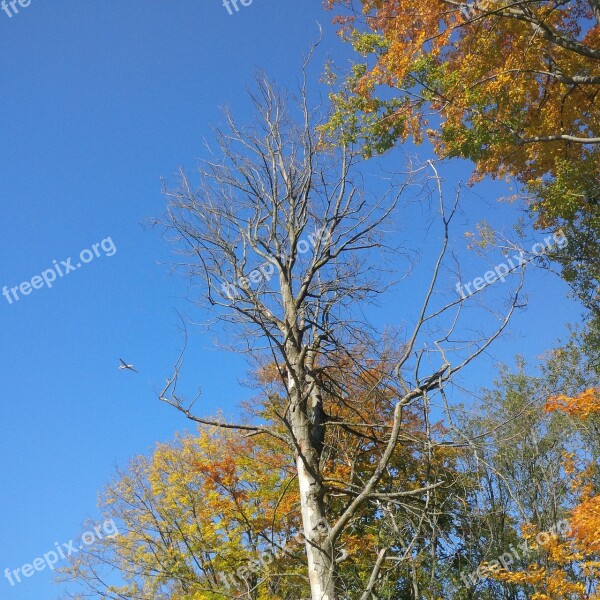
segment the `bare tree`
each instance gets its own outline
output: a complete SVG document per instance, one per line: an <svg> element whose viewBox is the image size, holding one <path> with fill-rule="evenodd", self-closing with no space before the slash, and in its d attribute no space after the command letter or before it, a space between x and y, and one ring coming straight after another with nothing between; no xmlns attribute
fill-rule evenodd
<svg viewBox="0 0 600 600"><path fill-rule="evenodd" d="M227 131L216 130L216 150L201 164L197 189L182 171L180 188L167 191L169 202L167 225L175 235L186 258L181 262L195 282L202 282L203 296L216 317L239 328L247 350L276 364L285 389L285 407L273 407L284 428L212 420L193 415L191 404L178 395L177 383L182 357L160 397L197 422L239 429L249 435L271 435L283 440L294 450L312 600L335 600L342 597L338 565L346 557L338 541L366 504L380 510L411 498L420 498L425 511L435 490L445 482L432 480L415 489L389 489L390 462L402 439L403 409L419 400L428 408L433 397L453 376L483 352L502 331L519 303L517 290L491 330L460 341L452 340L466 299L458 296L440 305L436 291L448 251L450 222L456 211L458 194L447 209L439 176L432 162L418 169L400 183L390 182L388 189L377 196L366 190L360 169L361 157L352 147L325 142L317 135L318 113L310 108L305 79L299 98L292 106L281 92L261 76L253 102L259 118L252 126L242 127L227 113ZM391 222L405 188L427 173L427 192L438 198L441 228L441 247L419 315L391 372L396 381L394 403L387 422L353 424L355 430L364 427L377 438L378 449L368 478L331 482L323 475L326 433L348 425L329 417L324 408L324 397L343 399L343 391L333 390L325 374L334 357L342 356L357 374L365 369L354 350L368 339L377 340L377 335L360 314L361 307L387 290L390 278L384 270L383 253L389 249L384 234L385 224ZM405 539L400 553L394 543L382 544L360 597L365 600L376 597L375 590L389 560L407 560L412 543ZM334 491L348 500L333 520L327 499ZM392 515L391 528L401 535ZM425 334L430 346L420 343Z"/></svg>

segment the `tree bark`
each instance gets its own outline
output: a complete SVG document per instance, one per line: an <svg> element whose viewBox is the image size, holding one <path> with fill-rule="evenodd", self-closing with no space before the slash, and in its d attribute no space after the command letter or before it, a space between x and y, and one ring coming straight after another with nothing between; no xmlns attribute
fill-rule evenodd
<svg viewBox="0 0 600 600"><path fill-rule="evenodd" d="M328 526L318 483L307 469L302 456L297 457L297 469L301 501L301 507L308 565L308 573L310 584L312 600L337 600L335 584L336 580L335 560L333 554L333 547L325 544L328 530Z"/></svg>
<svg viewBox="0 0 600 600"><path fill-rule="evenodd" d="M305 540L309 580L312 600L337 600L336 589L336 567L333 542L328 541L329 526L323 500L324 492L322 484L319 480L320 474L320 449L315 448L313 430L315 425L309 416L308 403L313 401L315 381L307 382L304 360L306 355L293 350L288 350L288 356L293 356L292 369L288 374L287 384L291 407L291 415L290 420L294 437L298 445L296 452L296 462L300 496L303 529Z"/></svg>

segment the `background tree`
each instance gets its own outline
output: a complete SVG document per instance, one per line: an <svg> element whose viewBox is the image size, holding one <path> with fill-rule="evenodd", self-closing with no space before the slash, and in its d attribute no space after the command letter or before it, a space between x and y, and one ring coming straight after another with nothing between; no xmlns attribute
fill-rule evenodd
<svg viewBox="0 0 600 600"><path fill-rule="evenodd" d="M531 598L535 600L558 600L564 598L591 600L600 598L598 583L600 571L600 497L597 482L597 462L588 460L581 466L581 455L566 452L564 456L566 479L577 498L575 506L569 511L568 535L536 535L540 529L529 525L524 528L524 538L537 540L532 543L536 556L521 570L509 571L500 567L490 568L490 576L499 581L529 586L533 591ZM562 395L549 398L545 408L549 412L560 412L585 422L597 432L600 413L600 388L590 388L573 397Z"/></svg>
<svg viewBox="0 0 600 600"><path fill-rule="evenodd" d="M271 438L247 438L236 432L204 426L196 435L179 436L175 443L160 444L150 458L138 456L101 495L102 513L118 523L119 535L111 540L97 540L94 546L79 554L63 572L63 579L74 581L86 591L73 594L74 598L99 597L110 599L213 600L231 597L259 600L275 598L288 599L302 597L307 591L301 538L297 538L299 519L297 487L289 455ZM286 568L285 591L281 590L278 580L269 575Z"/></svg>
<svg viewBox="0 0 600 600"><path fill-rule="evenodd" d="M524 194L540 228L563 228L570 241L569 250L557 254L566 279L588 306L598 312L600 305L600 201L600 112L599 108L600 74L600 7L597 0L542 1L530 0L485 0L461 3L453 0L436 0L426 3L415 0L358 0L329 0L329 6L342 5L354 8L348 16L337 18L343 24L342 33L361 57L342 90L333 95L337 109L328 127L342 130L347 141L363 140L367 154L383 151L411 135L418 143L427 135L439 156L471 158L475 165L475 177L514 177L525 186Z"/></svg>
<svg viewBox="0 0 600 600"><path fill-rule="evenodd" d="M472 594L463 597L521 600L563 581L562 595L550 597L567 598L567 583L580 590L587 589L589 583L577 562L573 551L566 552L569 540L559 536L549 539L544 548L536 540L537 534L556 530L558 522L571 521L581 502L581 494L571 486L580 470L564 464L567 455L572 466L578 461L588 464L596 463L598 455L598 432L594 417L588 412L586 419L573 418L585 407L569 399L580 396L579 391L598 384L598 372L593 366L597 360L596 352L584 344L581 332L575 330L567 342L547 353L538 374L531 374L520 358L513 373L504 367L495 389L485 392L476 409L461 422L472 451L466 455L465 470L475 478L468 509L461 520L462 531L457 551L465 577ZM509 563L508 568L496 570L488 578L479 568L504 556ZM588 471L586 482L592 495L600 490L597 474ZM553 559L557 577L546 582L547 568ZM537 558L546 570L534 569L528 577L524 576ZM578 406L571 415L565 410L556 410L564 401L566 406ZM553 558L547 554L552 546L554 553ZM529 550L521 550L526 540Z"/></svg>

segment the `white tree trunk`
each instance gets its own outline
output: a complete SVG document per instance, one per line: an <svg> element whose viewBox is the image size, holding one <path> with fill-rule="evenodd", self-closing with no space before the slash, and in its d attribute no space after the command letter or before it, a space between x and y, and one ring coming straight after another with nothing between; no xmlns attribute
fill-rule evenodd
<svg viewBox="0 0 600 600"><path fill-rule="evenodd" d="M312 473L319 473L319 454L313 446L311 435L311 424L303 404L303 398L291 373L288 377L288 390L291 400L291 424L299 449L296 461L301 503L301 511L312 600L337 600L336 591L336 566L333 546L326 542L329 531L319 483ZM304 372L301 367L295 373ZM291 361L297 366L297 361Z"/></svg>
<svg viewBox="0 0 600 600"><path fill-rule="evenodd" d="M307 469L302 457L298 456L297 461L297 468L301 502L301 508L308 566L308 571L312 600L336 600L335 579L335 563L332 547L327 547L324 543L329 529L318 492L318 486L311 474Z"/></svg>

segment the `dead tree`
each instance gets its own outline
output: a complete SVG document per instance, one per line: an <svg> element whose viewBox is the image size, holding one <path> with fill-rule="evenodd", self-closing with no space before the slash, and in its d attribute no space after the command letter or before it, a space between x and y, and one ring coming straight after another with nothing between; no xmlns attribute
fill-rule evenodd
<svg viewBox="0 0 600 600"><path fill-rule="evenodd" d="M364 425L378 430L384 444L369 478L357 489L356 482L336 483L335 492L348 494L345 509L332 521L325 501L332 488L323 476L321 465L327 431L344 425L328 419L322 398L332 390L325 388L320 368L330 355L353 356L353 348L363 342L369 325L357 315L362 304L386 291L388 278L377 267L380 253L387 247L383 230L399 206L399 198L412 178L391 184L378 197L366 190L360 169L362 158L352 147L327 143L316 132L317 121L304 84L299 99L293 105L265 78L258 79L258 91L252 98L258 117L254 125L242 127L227 113L227 130L216 130L216 148L200 167L197 188L182 171L180 188L167 191L169 199L167 226L175 234L185 258L180 263L202 287L204 299L215 316L237 327L249 351L266 354L278 367L286 392L286 407L278 414L286 434L259 425L226 423L197 417L176 390L180 362L160 397L196 421L284 439L295 454L310 587L313 600L335 600L342 597L337 564L345 557L338 540L360 509L370 502L382 506L413 496L426 497L443 482L432 481L417 490L382 491L379 486L402 435L402 409L417 400L427 400L498 337L518 304L517 292L493 330L457 347L452 339L465 298L455 297L442 306L433 302L448 244L448 228L456 206L446 209L436 168L431 164L417 170L416 177L428 171L440 204L441 248L419 316L396 365L395 376L400 390L390 422ZM383 546L373 561L372 575L363 588L363 600L374 598L377 582L392 549ZM429 326L448 317L444 331L430 339L429 350L421 344L422 334L435 335Z"/></svg>

